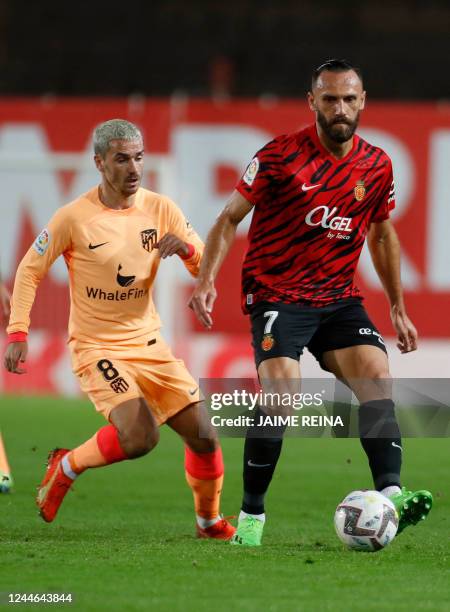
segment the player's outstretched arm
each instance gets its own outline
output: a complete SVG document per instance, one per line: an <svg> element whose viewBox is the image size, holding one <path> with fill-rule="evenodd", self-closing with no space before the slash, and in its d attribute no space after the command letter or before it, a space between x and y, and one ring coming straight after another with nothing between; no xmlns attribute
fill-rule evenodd
<svg viewBox="0 0 450 612"><path fill-rule="evenodd" d="M4 364L8 371L19 374L26 373L18 364L25 362L28 350L27 339L28 330L30 325L30 314L34 301L38 285L47 273L50 267L58 256L70 249L71 243L71 224L67 211L67 207L58 210L50 221L46 229L41 232L21 261L17 270L14 285L11 302L11 310L8 328L8 344L5 355Z"/></svg>
<svg viewBox="0 0 450 612"><path fill-rule="evenodd" d="M213 323L211 314L217 294L214 286L214 282L223 261L233 243L238 225L253 207L238 191L234 191L231 197L208 234L195 289L189 301L189 307L193 309L198 319L206 328L210 329Z"/></svg>
<svg viewBox="0 0 450 612"><path fill-rule="evenodd" d="M381 222L371 224L368 236L368 245L373 263L390 303L391 320L398 336L398 347L403 354L417 349L418 332L406 313L400 273L400 242L391 221L388 219Z"/></svg>

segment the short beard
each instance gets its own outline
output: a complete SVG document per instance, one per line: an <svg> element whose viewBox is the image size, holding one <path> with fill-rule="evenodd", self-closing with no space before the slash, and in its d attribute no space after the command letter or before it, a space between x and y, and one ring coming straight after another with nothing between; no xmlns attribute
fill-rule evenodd
<svg viewBox="0 0 450 612"><path fill-rule="evenodd" d="M328 138L334 142L341 144L346 142L352 138L358 126L360 112L358 111L354 121L350 123L347 119L344 127L343 124L335 125L336 118L331 122L327 122L325 116L319 111L317 111L317 120L321 128Z"/></svg>

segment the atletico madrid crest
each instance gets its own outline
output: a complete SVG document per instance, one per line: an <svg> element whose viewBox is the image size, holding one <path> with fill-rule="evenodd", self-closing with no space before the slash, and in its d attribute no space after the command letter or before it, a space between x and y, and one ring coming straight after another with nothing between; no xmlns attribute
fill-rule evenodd
<svg viewBox="0 0 450 612"><path fill-rule="evenodd" d="M272 335L273 334L264 334L263 339L261 343L261 346L264 351L268 351L271 350L274 345L275 341Z"/></svg>
<svg viewBox="0 0 450 612"><path fill-rule="evenodd" d="M157 242L157 229L147 229L140 232L142 244L143 248L149 252L151 252Z"/></svg>
<svg viewBox="0 0 450 612"><path fill-rule="evenodd" d="M364 181L360 180L362 181L357 181L354 191L355 199L358 201L362 201L365 196L366 192Z"/></svg>

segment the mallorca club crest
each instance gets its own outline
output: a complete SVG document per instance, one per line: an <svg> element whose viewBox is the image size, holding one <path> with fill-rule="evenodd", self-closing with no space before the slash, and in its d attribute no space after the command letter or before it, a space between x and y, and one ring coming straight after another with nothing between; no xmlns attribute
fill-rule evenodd
<svg viewBox="0 0 450 612"><path fill-rule="evenodd" d="M146 251L151 252L157 242L157 229L147 229L140 232L143 247Z"/></svg>
<svg viewBox="0 0 450 612"><path fill-rule="evenodd" d="M366 192L366 187L365 189L364 181L360 180L361 181L357 181L356 185L354 188L354 192L355 198L358 202L363 200L365 196Z"/></svg>
<svg viewBox="0 0 450 612"><path fill-rule="evenodd" d="M262 350L267 351L271 350L273 347L275 343L275 341L272 334L264 334L261 344L261 346Z"/></svg>

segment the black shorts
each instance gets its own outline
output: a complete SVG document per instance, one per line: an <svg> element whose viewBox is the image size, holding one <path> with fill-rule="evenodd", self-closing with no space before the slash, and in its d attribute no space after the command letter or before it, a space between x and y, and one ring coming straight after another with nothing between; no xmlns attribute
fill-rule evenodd
<svg viewBox="0 0 450 612"><path fill-rule="evenodd" d="M250 314L252 334L252 343L257 368L262 361L276 357L290 357L298 361L305 346L313 354L322 368L326 370L322 358L323 354L327 351L359 345L374 345L387 353L383 339L369 317L359 298L346 298L328 306L314 307L309 305L268 302L261 302L255 305Z"/></svg>

